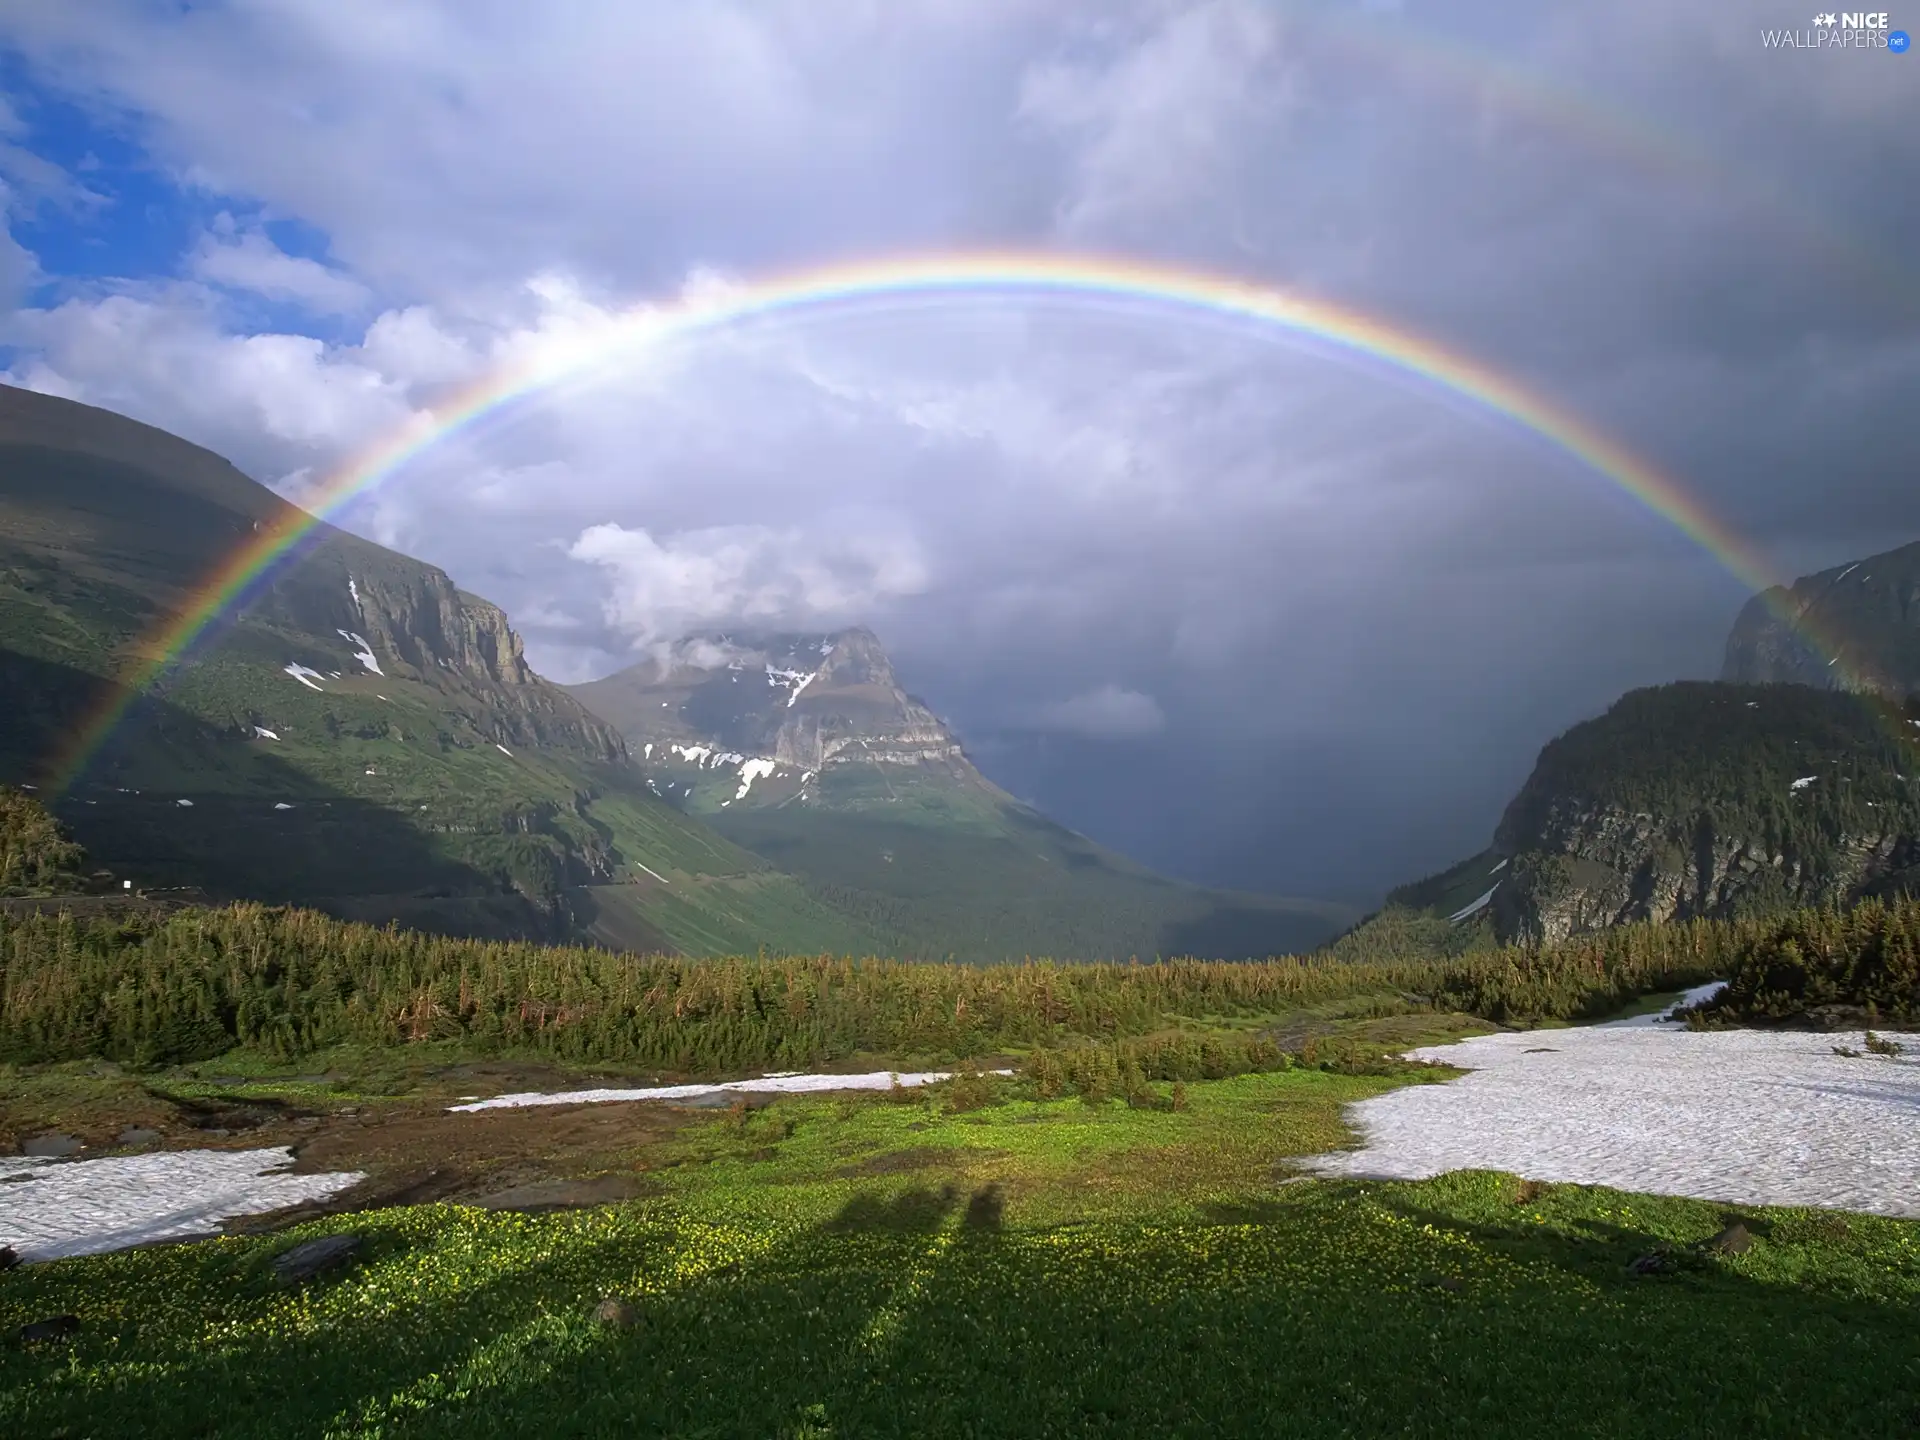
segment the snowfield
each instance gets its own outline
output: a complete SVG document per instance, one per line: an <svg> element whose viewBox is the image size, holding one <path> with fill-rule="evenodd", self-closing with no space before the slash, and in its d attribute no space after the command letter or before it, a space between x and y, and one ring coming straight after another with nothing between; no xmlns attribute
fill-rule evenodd
<svg viewBox="0 0 1920 1440"><path fill-rule="evenodd" d="M511 1094L448 1107L450 1111L462 1112L544 1105L636 1101L693 1099L733 1093L798 1093L890 1089L895 1080L903 1087L911 1088L950 1079L952 1071L927 1072L874 1072L844 1075L783 1073L731 1082L677 1085L630 1089L597 1089L561 1092ZM983 1073L1010 1075L1012 1070L997 1070Z"/></svg>
<svg viewBox="0 0 1920 1440"><path fill-rule="evenodd" d="M1470 1070L1454 1082L1398 1089L1350 1107L1349 1118L1364 1139L1361 1148L1307 1161L1310 1172L1331 1176L1418 1179L1460 1169L1497 1169L1544 1181L1579 1183L1742 1204L1832 1207L1903 1217L1920 1215L1920 1036L1897 1058L1836 1056L1834 1046L1864 1050L1862 1034L1743 1030L1694 1033L1660 1016L1601 1025L1492 1035L1408 1052L1410 1056Z"/></svg>
<svg viewBox="0 0 1920 1440"><path fill-rule="evenodd" d="M363 1180L359 1173L291 1175L280 1172L294 1160L289 1147L240 1151L186 1150L74 1162L0 1156L0 1245L11 1245L25 1262L105 1252L156 1241L211 1234L225 1218L265 1212L329 1197Z"/></svg>

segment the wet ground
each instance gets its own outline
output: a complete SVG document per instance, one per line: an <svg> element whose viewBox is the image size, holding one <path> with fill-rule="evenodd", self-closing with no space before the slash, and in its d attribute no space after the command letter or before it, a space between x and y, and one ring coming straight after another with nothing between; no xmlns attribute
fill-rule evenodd
<svg viewBox="0 0 1920 1440"><path fill-rule="evenodd" d="M317 1075L168 1084L107 1071L22 1078L17 1072L0 1091L0 1144L17 1153L77 1161L166 1151L291 1149L294 1174L361 1173L367 1178L342 1193L292 1209L232 1219L223 1227L232 1233L271 1229L333 1213L441 1201L532 1211L623 1201L660 1191L650 1172L666 1161L664 1143L705 1109L760 1106L775 1096L702 1097L677 1103L566 1104L452 1113L449 1104L503 1091L576 1088L595 1079L540 1066L477 1065L415 1077L412 1094L392 1098L330 1095L328 1077Z"/></svg>

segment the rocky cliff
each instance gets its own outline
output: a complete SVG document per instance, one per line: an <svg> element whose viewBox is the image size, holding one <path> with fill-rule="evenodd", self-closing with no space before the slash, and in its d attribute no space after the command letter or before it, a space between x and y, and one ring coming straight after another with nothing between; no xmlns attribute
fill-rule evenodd
<svg viewBox="0 0 1920 1440"><path fill-rule="evenodd" d="M623 764L629 755L617 730L594 715L566 691L537 675L526 662L521 639L498 606L462 591L439 569L392 553L341 532L331 532L301 564L249 607L247 618L312 643L317 637L329 663L325 670L390 675L417 682L475 706L479 733L490 742L552 748L597 761Z"/></svg>
<svg viewBox="0 0 1920 1440"><path fill-rule="evenodd" d="M1795 580L1791 587L1778 587L1754 598L1741 612L1728 640L1722 679L1743 683L1787 682L1827 689L1865 689L1896 698L1920 692L1920 542Z"/></svg>

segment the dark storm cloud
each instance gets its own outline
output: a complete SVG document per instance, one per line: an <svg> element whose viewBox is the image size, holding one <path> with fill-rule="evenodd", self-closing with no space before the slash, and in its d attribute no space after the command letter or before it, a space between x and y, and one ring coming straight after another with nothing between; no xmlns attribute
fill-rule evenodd
<svg viewBox="0 0 1920 1440"><path fill-rule="evenodd" d="M316 226L337 265L280 256L256 231L205 237L167 274L9 320L15 378L123 408L217 445L290 491L450 386L545 346L586 344L615 308L713 267L743 273L904 248L1040 245L1132 253L1294 285L1427 333L1519 378L1632 446L1771 554L1783 576L1920 533L1910 401L1920 382L1920 174L1910 56L1766 52L1759 31L1805 23L1783 2L1268 6L1254 1L578 6L557 17L518 5L204 7L177 18L135 5L17 10L5 22L37 81L140 140L187 184ZM1479 845L1543 739L1634 685L1713 672L1744 586L1621 490L1511 424L1375 364L1168 312L1001 301L826 317L674 347L510 413L441 447L350 514L354 525L441 564L515 613L540 664L569 680L611 669L678 624L871 622L894 647L907 683L955 718L991 774L1105 840L1200 879L1364 898ZM235 331L231 289L243 285L379 314L353 344Z"/></svg>

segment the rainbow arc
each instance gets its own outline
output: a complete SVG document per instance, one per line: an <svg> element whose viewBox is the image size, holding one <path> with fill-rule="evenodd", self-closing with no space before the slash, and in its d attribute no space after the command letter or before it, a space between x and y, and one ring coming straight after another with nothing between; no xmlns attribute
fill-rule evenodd
<svg viewBox="0 0 1920 1440"><path fill-rule="evenodd" d="M1002 252L868 260L822 267L739 285L700 285L673 302L640 304L580 336L548 345L529 359L491 371L363 450L325 479L300 507L248 538L134 651L143 658L106 705L81 728L49 780L60 788L72 783L119 723L135 697L158 682L219 619L243 607L327 519L400 472L421 454L511 403L655 345L758 320L830 311L835 307L907 304L965 296L1028 297L1094 304L1148 304L1248 324L1280 336L1313 341L1419 380L1523 431L1629 496L1687 536L1755 592L1772 592L1775 580L1764 558L1669 475L1564 405L1465 353L1361 310L1233 277L1116 257L1048 252ZM1868 688L1831 637L1805 633L1798 616L1786 615L1850 688Z"/></svg>

